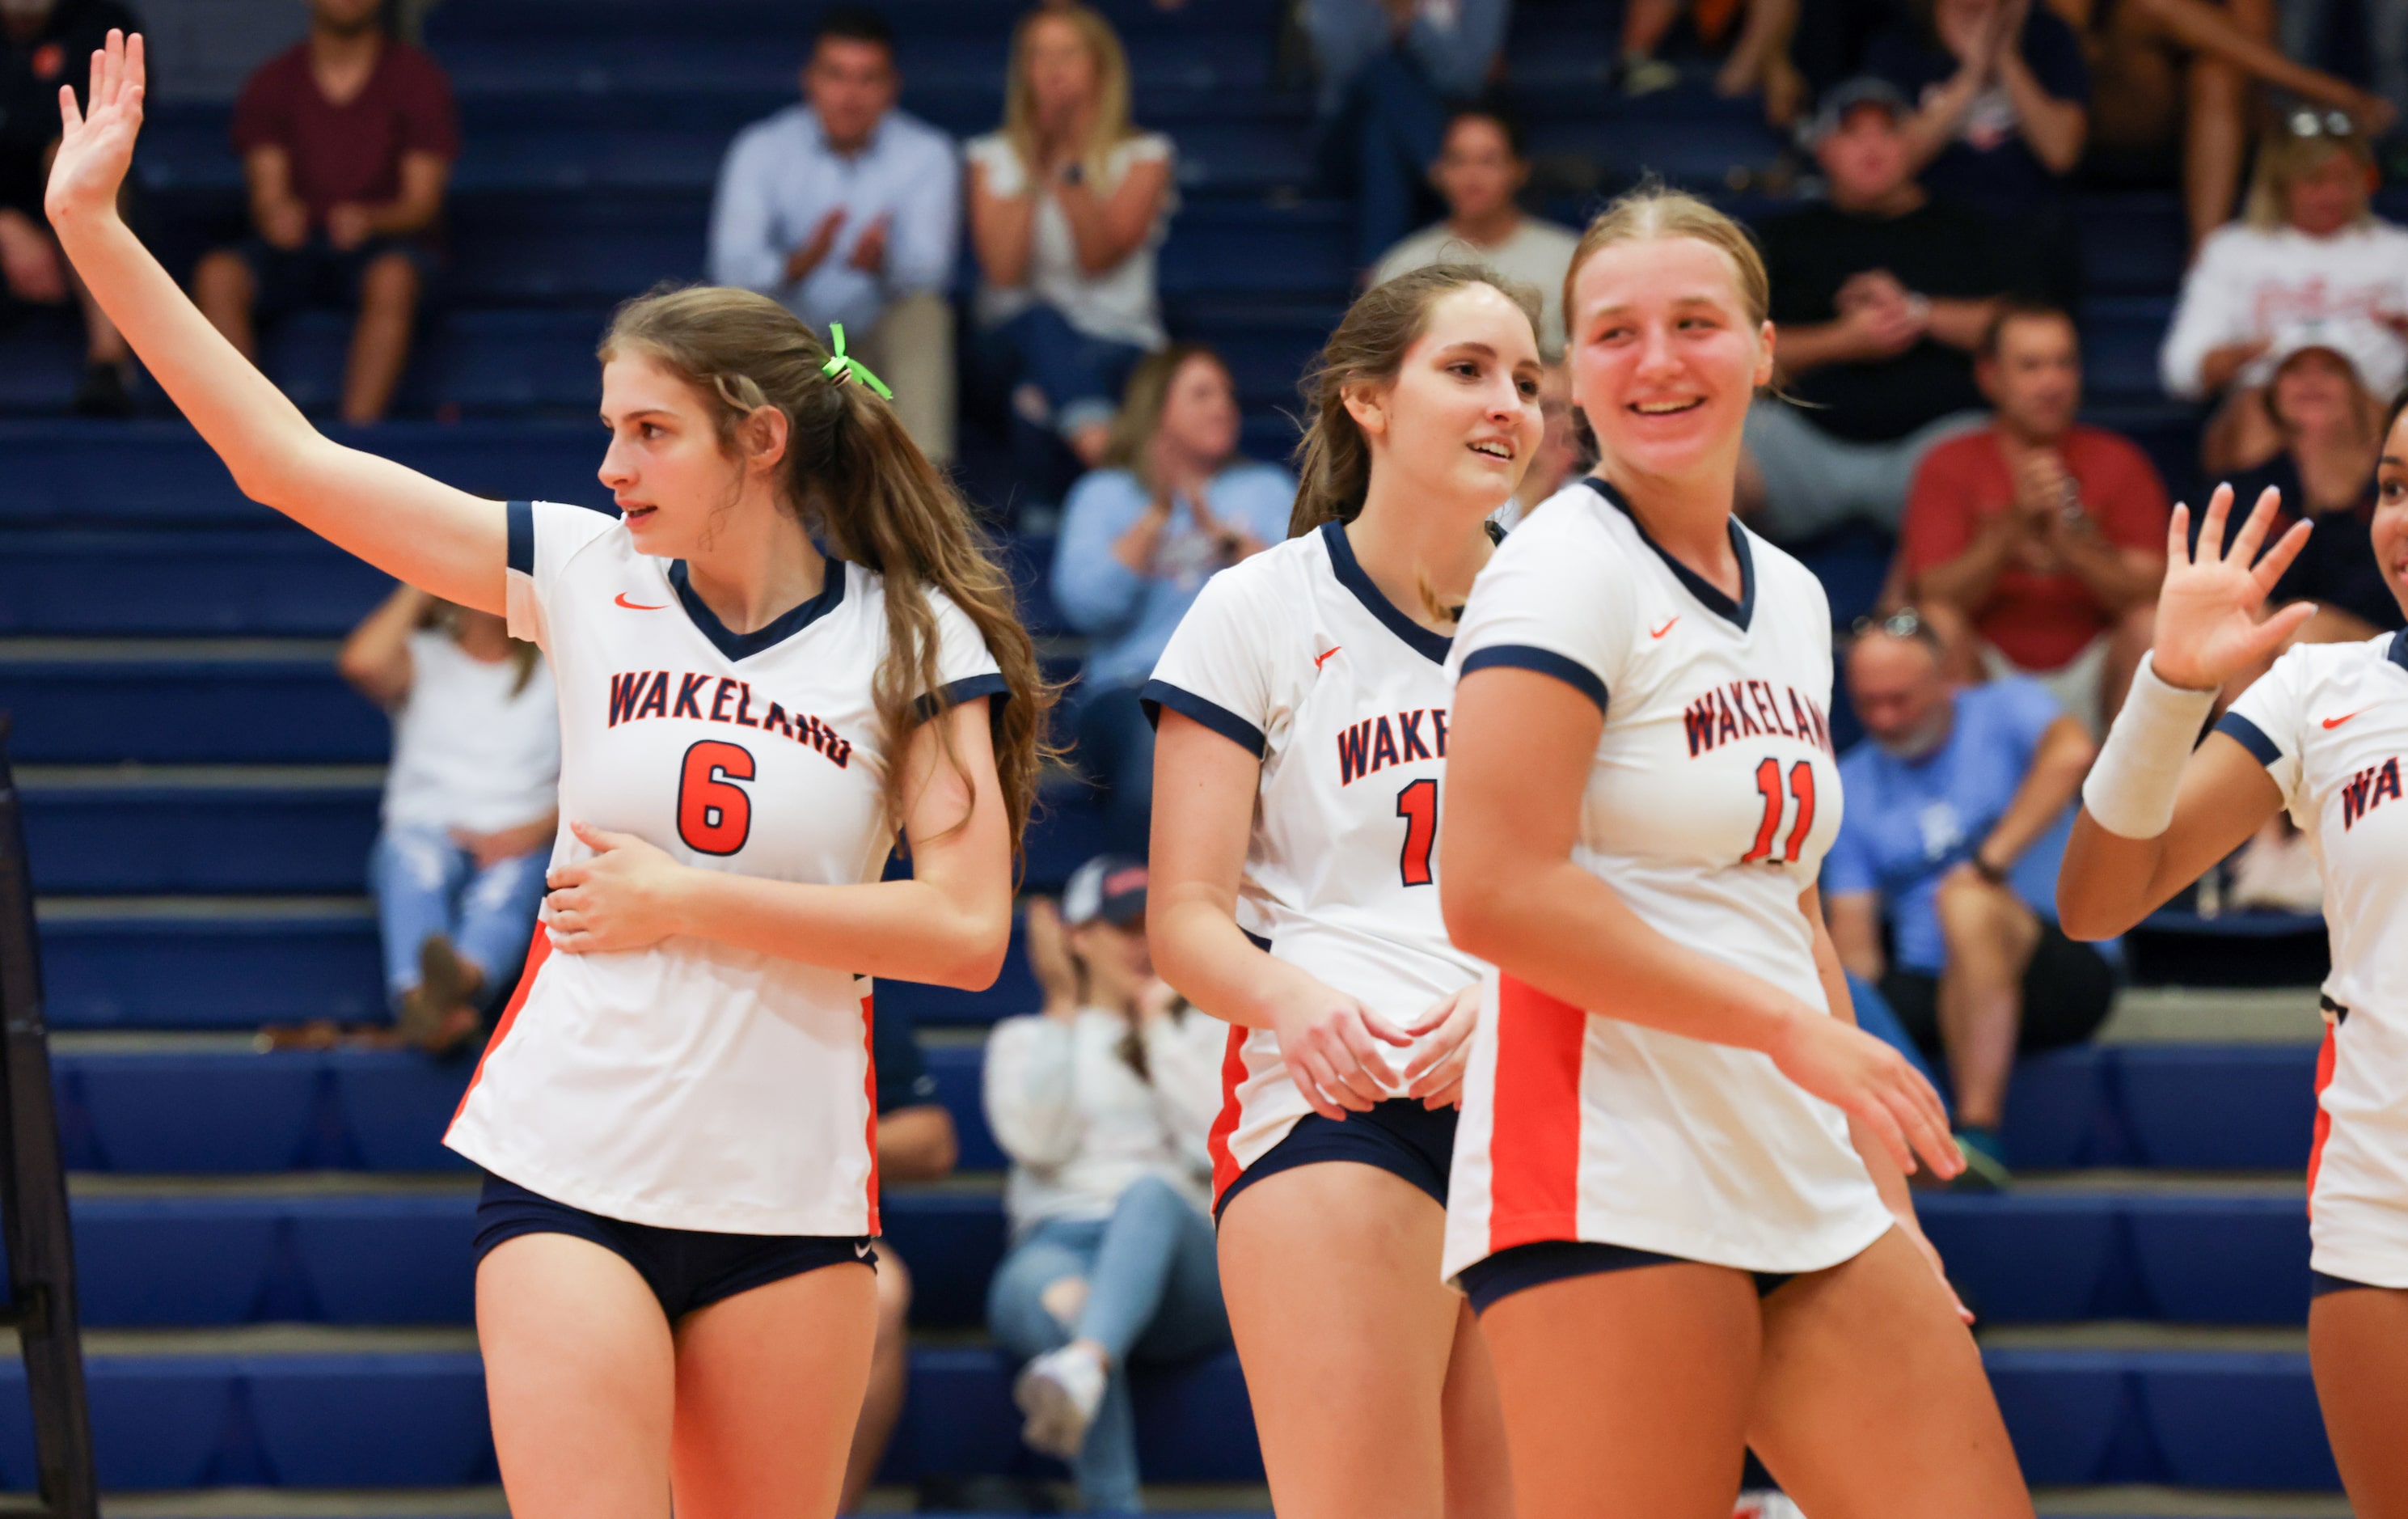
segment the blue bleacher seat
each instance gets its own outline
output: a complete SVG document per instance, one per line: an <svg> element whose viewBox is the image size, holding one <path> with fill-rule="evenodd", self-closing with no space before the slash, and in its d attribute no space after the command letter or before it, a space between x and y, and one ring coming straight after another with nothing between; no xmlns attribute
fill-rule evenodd
<svg viewBox="0 0 2408 1519"><path fill-rule="evenodd" d="M2172 302L2169 296L2093 297L2086 303L2081 319L2085 396L2093 405L2132 400L2156 401L2163 398L2158 380L2158 354L2172 315Z"/></svg>
<svg viewBox="0 0 2408 1519"><path fill-rule="evenodd" d="M377 834L380 788L375 784L313 785L289 781L278 786L193 788L167 786L31 786L23 792L28 855L37 890L49 893L105 894L356 892L363 888L369 848Z"/></svg>
<svg viewBox="0 0 2408 1519"><path fill-rule="evenodd" d="M377 604L394 584L380 572L307 532L289 529L130 532L79 529L0 532L0 636L341 636Z"/></svg>
<svg viewBox="0 0 2408 1519"><path fill-rule="evenodd" d="M267 917L48 916L40 925L47 1015L54 1029L236 1029L320 1019L379 1022L386 1017L374 923L363 914L306 911Z"/></svg>
<svg viewBox="0 0 2408 1519"><path fill-rule="evenodd" d="M389 747L389 725L383 714L349 689L324 658L262 657L214 659L59 658L0 660L0 708L16 715L9 753L22 763L355 762L382 760Z"/></svg>

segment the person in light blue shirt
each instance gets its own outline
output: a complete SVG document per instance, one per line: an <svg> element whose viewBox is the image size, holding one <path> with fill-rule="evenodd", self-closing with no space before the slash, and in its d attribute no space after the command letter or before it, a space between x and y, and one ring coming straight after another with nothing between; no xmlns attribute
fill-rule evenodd
<svg viewBox="0 0 2408 1519"><path fill-rule="evenodd" d="M961 213L960 157L951 137L895 108L900 86L890 27L873 11L840 6L824 14L801 75L804 100L739 132L722 164L710 230L710 275L715 282L754 290L777 299L824 334L836 323L846 327L847 348L890 383L898 415L924 454L941 465L953 456L955 411L953 316L945 296L958 255Z"/></svg>
<svg viewBox="0 0 2408 1519"><path fill-rule="evenodd" d="M2114 971L2098 947L2071 941L2055 923L2054 888L2081 783L2098 749L2086 730L2039 682L2019 676L1959 690L1948 685L1937 638L1911 610L1860 628L1844 655L1848 693L1869 736L1840 761L1844 805L1841 832L1825 862L1820 884L1836 949L1848 971L1877 986L1913 1038L1946 1063L1954 1085L1958 1136L1971 1176L1997 1186L2006 1179L1998 1133L2015 1055L2086 1040L2110 1010Z"/></svg>
<svg viewBox="0 0 2408 1519"><path fill-rule="evenodd" d="M1065 502L1052 572L1052 592L1068 620L1092 640L1072 717L1082 769L1109 789L1108 822L1115 849L1142 856L1148 843L1154 737L1137 695L1182 616L1211 574L1284 538L1297 486L1287 470L1239 457L1240 413L1233 381L1219 355L1200 344L1175 344L1142 359L1134 370L1101 468L1079 479Z"/></svg>

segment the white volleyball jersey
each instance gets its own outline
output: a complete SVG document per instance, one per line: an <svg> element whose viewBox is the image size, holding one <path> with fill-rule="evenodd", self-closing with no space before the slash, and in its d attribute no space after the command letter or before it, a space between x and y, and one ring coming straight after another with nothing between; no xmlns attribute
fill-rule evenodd
<svg viewBox="0 0 2408 1519"><path fill-rule="evenodd" d="M2402 766L2408 764L2408 634L2391 633L2362 643L2298 645L2239 698L2216 726L2262 761L2319 861L2332 969L2322 989L2328 1026L2318 1068L2319 1107L2309 1170L2313 1269L2364 1284L2408 1290L2408 800L2403 800Z"/></svg>
<svg viewBox="0 0 2408 1519"><path fill-rule="evenodd" d="M1341 526L1332 523L1220 571L1208 583L1173 634L1142 696L1209 727L1261 759L1261 785L1236 909L1238 925L1269 951L1402 1027L1479 977L1480 964L1449 944L1439 906L1434 858L1440 781L1448 738L1447 639L1414 622L1389 601L1357 563ZM1272 1031L1232 1028L1224 1073L1225 1107L1211 1133L1215 1198L1312 1110L1288 1076ZM1421 1048L1383 1050L1400 1072Z"/></svg>
<svg viewBox="0 0 2408 1519"><path fill-rule="evenodd" d="M523 979L474 1076L445 1143L489 1171L564 1204L635 1223L738 1234L858 1237L878 1232L868 980L845 967L810 964L685 935L626 953L554 954L539 923ZM556 865L593 854L566 828L572 819L643 838L689 866L795 882L853 884L878 880L894 839L881 803L882 777L895 746L874 713L870 684L887 644L881 575L831 559L823 593L753 633L731 634L686 584L683 565L642 556L617 520L573 505L513 502L509 508L508 615L512 633L542 644L555 674L562 734ZM954 701L1002 692L998 669L968 618L938 594L941 674Z"/></svg>
<svg viewBox="0 0 2408 1519"><path fill-rule="evenodd" d="M1731 524L1744 587L1736 602L1659 550L1603 482L1585 479L1562 491L1508 539L1476 583L1453 654L1460 674L1502 665L1560 678L1597 702L1605 715L1572 859L1609 883L1636 915L1666 936L1765 979L1818 1010L1828 1006L1813 963L1812 928L1799 906L1840 826L1842 797L1827 719L1833 673L1828 601L1818 581L1792 557ZM1454 1161L1444 1269L1450 1280L1466 1266L1512 1246L1553 1239L1608 1243L1755 1271L1799 1272L1828 1267L1859 1252L1892 1223L1836 1107L1808 1094L1758 1052L1713 1044L1573 1007L1492 973L1485 1013L1475 1034Z"/></svg>

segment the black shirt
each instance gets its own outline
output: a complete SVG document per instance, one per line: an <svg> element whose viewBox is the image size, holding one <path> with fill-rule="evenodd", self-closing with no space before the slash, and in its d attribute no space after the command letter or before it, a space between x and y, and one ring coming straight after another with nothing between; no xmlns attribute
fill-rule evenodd
<svg viewBox="0 0 2408 1519"><path fill-rule="evenodd" d="M2304 600L2355 615L2380 631L2398 631L2408 620L2383 578L2370 533L2374 505L2373 483L2370 480L2355 505L2318 514L2304 548L2280 580L2268 600L2273 606ZM2282 527L2295 519L2307 499L2296 464L2286 452L2256 470L2232 478L2234 496L2226 534L2228 547L2262 491L2270 485L2280 490L2285 507ZM2200 517L2194 516L2191 536L2195 547Z"/></svg>
<svg viewBox="0 0 2408 1519"><path fill-rule="evenodd" d="M1859 272L1885 268L1910 290L1928 297L1977 299L1999 296L2012 283L1998 256L1999 234L1995 223L1968 207L1934 199L1899 216L1884 218L1848 213L1825 204L1766 220L1757 231L1770 275L1772 321L1778 326L1812 326L1836 319L1835 297L1845 282ZM1971 354L1927 338L1896 357L1870 363L1834 363L1813 369L1789 386L1791 395L1813 407L1802 414L1837 438L1865 442L1890 442L1943 415L1985 405L1973 383Z"/></svg>
<svg viewBox="0 0 2408 1519"><path fill-rule="evenodd" d="M1996 86L1974 105L1957 137L1926 168L1920 180L1934 195L1967 200L2001 215L2056 201L2065 181L2048 169L2031 151L2013 117L2001 86ZM2091 90L2090 72L2075 30L2043 5L2034 5L2026 21L2017 46L2023 62L2050 97L2088 107ZM1918 25L1892 25L1871 39L1864 60L1865 72L1889 81L1919 108L1928 91L1945 84L1959 72L1959 61Z"/></svg>
<svg viewBox="0 0 2408 1519"><path fill-rule="evenodd" d="M22 42L0 25L0 202L38 217L44 182L43 157L62 130L56 94L61 83L74 84L79 104L86 100L91 53L103 46L111 26L132 33L140 29L134 13L118 0L60 0L36 33Z"/></svg>

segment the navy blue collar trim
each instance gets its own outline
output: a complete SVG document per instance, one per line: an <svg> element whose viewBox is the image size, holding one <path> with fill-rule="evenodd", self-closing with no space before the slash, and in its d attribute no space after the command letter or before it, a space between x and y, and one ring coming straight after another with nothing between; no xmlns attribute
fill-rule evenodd
<svg viewBox="0 0 2408 1519"><path fill-rule="evenodd" d="M2408 628L2395 633L2390 643L2387 653L2388 659L2408 671Z"/></svg>
<svg viewBox="0 0 2408 1519"><path fill-rule="evenodd" d="M1656 543L1626 500L1607 482L1591 475L1582 481L1624 513L1644 543L1656 554L1675 577L1704 607L1744 631L1750 627L1756 590L1756 579L1747 535L1734 516L1727 525L1742 576L1742 596L1737 602Z"/></svg>
<svg viewBox="0 0 2408 1519"><path fill-rule="evenodd" d="M691 586L685 561L672 561L666 575L692 624L730 660L739 660L763 651L797 633L836 608L843 601L848 571L844 560L825 559L824 590L757 630L740 634L730 631Z"/></svg>
<svg viewBox="0 0 2408 1519"><path fill-rule="evenodd" d="M1338 580L1375 616L1407 644L1435 663L1444 664L1451 649L1451 638L1430 630L1405 615L1389 600L1358 563L1340 522L1333 520L1323 524L1322 534Z"/></svg>

